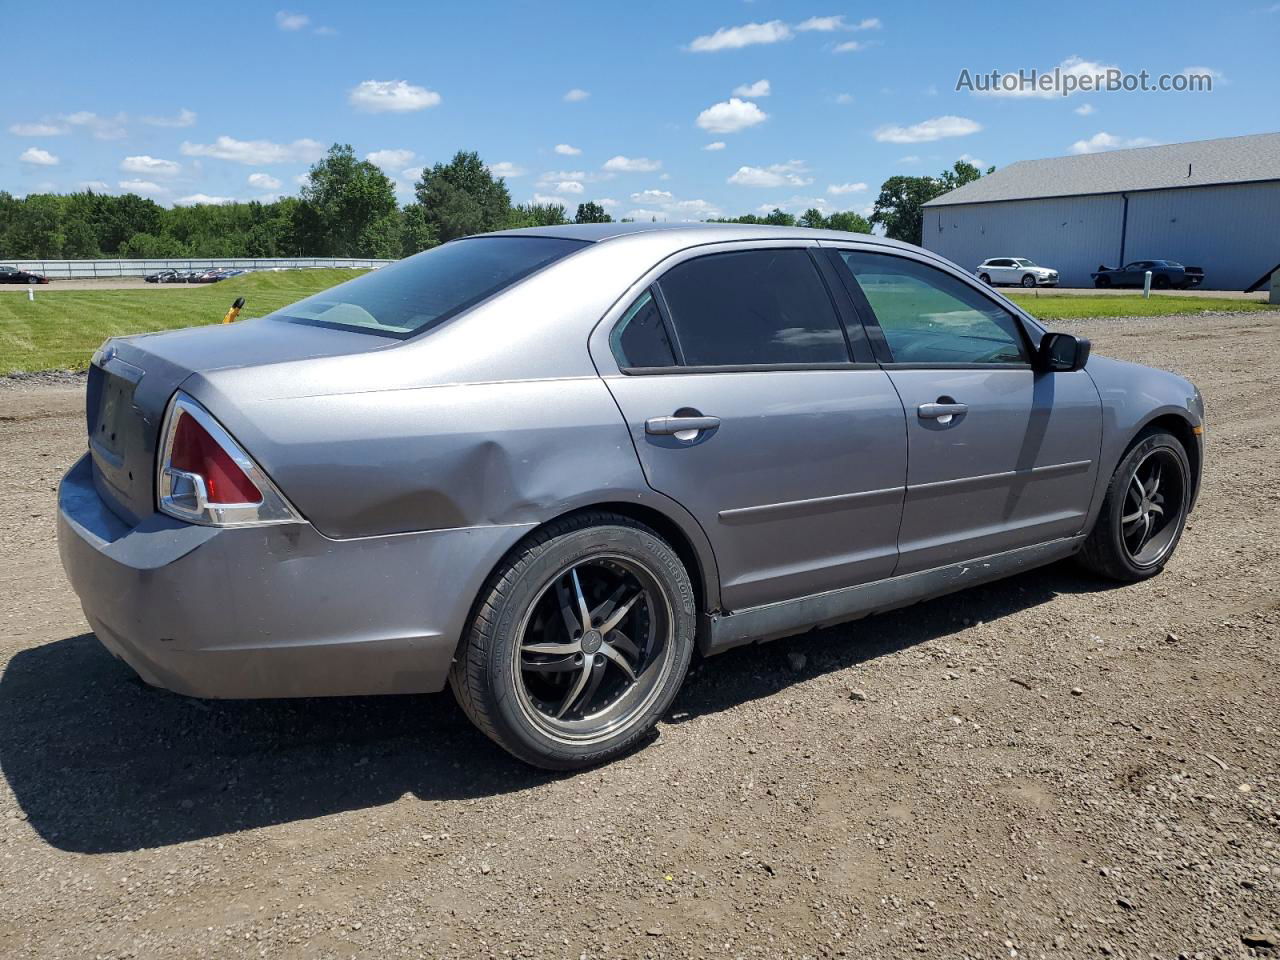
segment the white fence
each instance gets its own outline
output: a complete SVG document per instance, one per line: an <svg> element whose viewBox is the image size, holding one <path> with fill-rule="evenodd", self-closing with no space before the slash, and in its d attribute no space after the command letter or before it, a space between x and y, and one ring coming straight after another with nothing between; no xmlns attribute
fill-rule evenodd
<svg viewBox="0 0 1280 960"><path fill-rule="evenodd" d="M220 268L261 270L327 267L372 268L395 262L387 259L353 258L187 258L183 259L158 259L32 260L11 261L0 259L2 263L57 279L126 277L141 276L167 269L186 271Z"/></svg>

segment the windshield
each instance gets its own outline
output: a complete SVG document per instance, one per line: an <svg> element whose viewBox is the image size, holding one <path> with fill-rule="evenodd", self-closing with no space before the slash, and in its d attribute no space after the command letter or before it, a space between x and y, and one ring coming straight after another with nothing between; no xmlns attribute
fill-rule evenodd
<svg viewBox="0 0 1280 960"><path fill-rule="evenodd" d="M274 320L374 333L402 339L423 332L512 285L541 268L587 245L587 241L531 236L491 236L456 240L377 270L300 301L269 315Z"/></svg>

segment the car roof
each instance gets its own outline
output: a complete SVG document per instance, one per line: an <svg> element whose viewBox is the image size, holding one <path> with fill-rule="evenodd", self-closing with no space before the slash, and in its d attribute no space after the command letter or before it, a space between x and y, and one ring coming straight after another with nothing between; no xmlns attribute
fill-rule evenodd
<svg viewBox="0 0 1280 960"><path fill-rule="evenodd" d="M684 223L620 222L521 228L476 236L526 236L553 237L599 243L623 240L641 235L651 238L656 234L670 241L673 250L715 242L757 240L823 240L865 243L920 252L920 247L876 235L819 229L752 224L691 222Z"/></svg>

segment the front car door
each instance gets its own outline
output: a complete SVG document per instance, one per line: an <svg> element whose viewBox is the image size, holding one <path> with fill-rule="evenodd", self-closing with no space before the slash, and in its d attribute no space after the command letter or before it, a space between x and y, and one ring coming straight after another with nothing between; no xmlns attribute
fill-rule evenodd
<svg viewBox="0 0 1280 960"><path fill-rule="evenodd" d="M592 335L592 357L627 421L649 485L682 504L703 526L716 554L724 610L737 610L890 576L897 562L897 533L907 472L904 411L888 375L878 367L830 263L816 257L813 243L791 242L710 245L672 257L641 279Z"/></svg>
<svg viewBox="0 0 1280 960"><path fill-rule="evenodd" d="M1083 371L1061 373L1036 371L1031 364L1032 348L1024 323L977 284L911 254L842 249L832 255L867 326L871 341L906 409L909 466L899 545L898 575L941 566L1080 534L1090 507L1101 440L1101 400L1091 378Z"/></svg>
<svg viewBox="0 0 1280 960"><path fill-rule="evenodd" d="M1013 275L1015 273L1013 260L1007 258L996 261L996 269L993 275L993 279L996 283L1003 284L1014 282Z"/></svg>

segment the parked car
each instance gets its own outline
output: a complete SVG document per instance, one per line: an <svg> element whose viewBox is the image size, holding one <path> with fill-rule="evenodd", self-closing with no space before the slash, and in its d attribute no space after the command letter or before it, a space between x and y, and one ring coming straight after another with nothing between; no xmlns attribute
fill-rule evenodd
<svg viewBox="0 0 1280 960"><path fill-rule="evenodd" d="M207 270L193 272L190 282L197 283L212 283L217 282L225 278L225 272L219 268L212 268Z"/></svg>
<svg viewBox="0 0 1280 960"><path fill-rule="evenodd" d="M25 284L47 284L51 281L48 277L29 271L22 270L10 265L0 265L0 283Z"/></svg>
<svg viewBox="0 0 1280 960"><path fill-rule="evenodd" d="M1143 260L1129 263L1122 267L1112 268L1100 265L1098 271L1091 274L1096 288L1118 287L1141 287L1145 285L1145 272L1152 272L1152 287L1156 289L1189 289L1201 285L1204 279L1204 272L1201 267L1185 266L1177 262L1168 260Z"/></svg>
<svg viewBox="0 0 1280 960"><path fill-rule="evenodd" d="M165 269L145 276L144 281L148 283L168 283L183 282L183 275L175 269Z"/></svg>
<svg viewBox="0 0 1280 960"><path fill-rule="evenodd" d="M1058 271L1051 268L1043 267L1026 258L997 258L986 259L975 271L981 281L993 286L1002 285L1017 285L1028 288L1039 286L1057 286L1059 277Z"/></svg>
<svg viewBox="0 0 1280 960"><path fill-rule="evenodd" d="M58 532L62 562L97 637L148 683L197 697L275 697L452 691L478 728L521 760L563 770L607 760L639 743L672 703L696 647L704 655L885 611L1077 554L1090 570L1126 582L1157 575L1174 552L1201 480L1203 401L1183 377L1091 354L1088 340L1052 331L953 264L916 247L869 235L744 225L596 224L508 231L453 241L247 322L108 340L92 359L87 384L89 450L60 483Z"/></svg>

